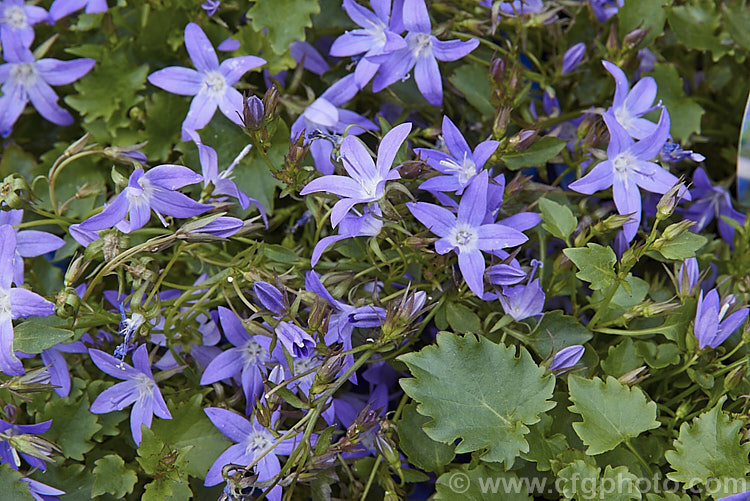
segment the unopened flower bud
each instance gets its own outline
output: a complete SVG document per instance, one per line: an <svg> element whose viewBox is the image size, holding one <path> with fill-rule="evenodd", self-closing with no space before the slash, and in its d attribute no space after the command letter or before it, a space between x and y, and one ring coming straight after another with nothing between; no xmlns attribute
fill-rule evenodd
<svg viewBox="0 0 750 501"><path fill-rule="evenodd" d="M678 419L683 419L691 413L693 408L693 404L691 400L684 400L678 407L675 413L675 417Z"/></svg>
<svg viewBox="0 0 750 501"><path fill-rule="evenodd" d="M311 391L314 396L322 393L327 389L327 385L333 381L344 366L345 357L336 352L335 354L326 359L317 370Z"/></svg>
<svg viewBox="0 0 750 501"><path fill-rule="evenodd" d="M489 72L492 79L496 84L502 82L505 72L506 68L506 64L504 59L500 58L496 58L491 61L490 68Z"/></svg>
<svg viewBox="0 0 750 501"><path fill-rule="evenodd" d="M262 104L264 109L264 118L269 119L273 117L276 109L279 98L279 93L277 88L275 84L266 91L262 100Z"/></svg>
<svg viewBox="0 0 750 501"><path fill-rule="evenodd" d="M724 383L724 387L725 391L727 391L736 388L743 380L747 372L747 366L748 365L744 364L737 367L731 371L725 376Z"/></svg>
<svg viewBox="0 0 750 501"><path fill-rule="evenodd" d="M90 133L87 132L84 136L75 141L66 148L63 153L63 156L72 156L82 151L86 146L91 137Z"/></svg>
<svg viewBox="0 0 750 501"><path fill-rule="evenodd" d="M679 200L685 192L684 183L679 182L667 191L661 198L656 207L657 209L657 215L656 213L657 220L662 220L666 219L672 215Z"/></svg>
<svg viewBox="0 0 750 501"><path fill-rule="evenodd" d="M686 232L689 228L695 224L693 221L687 220L682 221L671 225L666 228L662 234L662 238L666 240L672 240L676 238Z"/></svg>
<svg viewBox="0 0 750 501"><path fill-rule="evenodd" d="M580 360L584 353L585 349L583 345L571 345L557 352L551 362L547 371L557 374L561 374L567 371L575 365Z"/></svg>
<svg viewBox="0 0 750 501"><path fill-rule="evenodd" d="M573 71L580 63L585 55L586 45L581 42L570 47L565 53L563 57L562 64L561 74L565 75Z"/></svg>
<svg viewBox="0 0 750 501"><path fill-rule="evenodd" d="M636 47L644 40L648 33L648 30L639 28L632 31L625 36L623 41L625 46L632 49Z"/></svg>
<svg viewBox="0 0 750 501"><path fill-rule="evenodd" d="M80 299L74 288L70 287L66 287L57 294L55 298L55 311L57 316L64 319L72 317L78 311L80 304Z"/></svg>
<svg viewBox="0 0 750 501"><path fill-rule="evenodd" d="M645 366L641 366L626 373L619 377L618 380L621 383L631 386L637 384L650 376L648 372L648 368Z"/></svg>
<svg viewBox="0 0 750 501"><path fill-rule="evenodd" d="M375 435L374 444L376 449L385 459L389 466L395 470L400 469L401 459L397 447L393 442L383 431L382 427Z"/></svg>
<svg viewBox="0 0 750 501"><path fill-rule="evenodd" d="M538 131L534 130L523 130L509 139L509 144L514 147L518 151L523 151L529 147L533 142L537 135Z"/></svg>
<svg viewBox="0 0 750 501"><path fill-rule="evenodd" d="M252 130L258 130L263 125L264 121L265 108L261 99L256 96L251 96L243 101L243 120L245 128Z"/></svg>

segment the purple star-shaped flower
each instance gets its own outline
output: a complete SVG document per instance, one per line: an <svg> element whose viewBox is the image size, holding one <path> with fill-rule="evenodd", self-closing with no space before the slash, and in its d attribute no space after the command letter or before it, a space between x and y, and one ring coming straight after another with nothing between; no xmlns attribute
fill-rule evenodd
<svg viewBox="0 0 750 501"><path fill-rule="evenodd" d="M185 44L189 55L196 69L173 66L152 73L148 78L150 83L169 92L181 95L194 96L187 116L182 125L182 139L186 142L189 138L188 131L201 129L209 123L218 107L225 116L238 125L243 125L238 114L243 108L242 95L232 86L248 71L267 63L264 59L254 56L244 56L227 59L220 64L213 47L202 29L196 23L189 23L185 30Z"/></svg>
<svg viewBox="0 0 750 501"><path fill-rule="evenodd" d="M205 480L205 486L212 486L222 482L222 468L228 464L248 465L260 454L273 447L272 451L259 460L254 469L258 475L257 480L261 482L273 479L280 472L281 468L278 455L290 455L297 445L296 438L287 439L279 442L269 430L259 424L255 416L249 421L237 413L221 408L210 407L203 410L213 424L227 437L236 443L223 452L216 460L207 473ZM276 486L267 495L269 500L277 501L281 499L281 486ZM276 412L272 417L272 428L276 423L279 416ZM276 431L283 435L284 431Z"/></svg>
<svg viewBox="0 0 750 501"><path fill-rule="evenodd" d="M376 204L371 207L365 207L362 215L357 215L349 212L341 221L338 227L338 234L325 237L320 239L313 250L311 261L311 266L315 267L320 258L327 248L339 241L360 236L377 236L380 232L383 225L382 214L380 209Z"/></svg>
<svg viewBox="0 0 750 501"><path fill-rule="evenodd" d="M22 363L15 355L13 348L14 332L12 320L32 316L49 316L54 314L55 308L53 304L30 290L18 287L11 287L12 279L14 271L13 264L16 254L17 240L15 231L12 226L5 224L0 226L0 371L8 375L20 375L25 373Z"/></svg>
<svg viewBox="0 0 750 501"><path fill-rule="evenodd" d="M668 112L664 108L658 124L653 134L635 143L628 133L615 118L611 110L603 115L611 137L607 150L608 159L598 164L582 178L570 184L569 188L575 191L590 195L611 186L616 207L620 215L631 215L630 219L623 227L623 234L626 242L633 241L641 220L642 206L639 187L653 193L664 194L678 182L677 178L665 169L651 161L660 151L668 136L670 124ZM684 188L679 195L684 199L690 200L690 195Z"/></svg>
<svg viewBox="0 0 750 501"><path fill-rule="evenodd" d="M64 17L69 15L77 11L85 8L85 13L89 14L106 12L108 10L108 6L106 0L54 0L50 8L50 18L53 23Z"/></svg>
<svg viewBox="0 0 750 501"><path fill-rule="evenodd" d="M736 301L735 295L730 294L720 301L717 289L712 289L704 296L701 290L697 306L694 327L694 333L700 349L708 347L715 348L724 342L747 318L750 308L746 307L741 308L725 318L726 314Z"/></svg>
<svg viewBox="0 0 750 501"><path fill-rule="evenodd" d="M690 191L693 201L690 208L680 210L686 218L697 223L691 230L699 233L715 218L717 222L719 233L723 239L732 246L734 242L734 228L722 219L722 216L735 220L742 226L745 222L745 215L736 210L732 207L730 195L726 189L721 186L714 186L711 182L703 168L698 167L693 174L693 187Z"/></svg>
<svg viewBox="0 0 750 501"><path fill-rule="evenodd" d="M454 250L458 255L458 264L465 281L469 287L477 296L482 297L484 292L483 276L485 269L485 263L482 251L490 252L507 247L517 246L527 241L527 237L517 229L501 224L483 224L487 211L488 175L486 171L482 171L470 184L463 195L459 204L457 215L438 205L423 202L407 203L407 206L413 215L433 233L441 237L435 244L435 251L441 255Z"/></svg>
<svg viewBox="0 0 750 501"><path fill-rule="evenodd" d="M348 134L360 134L366 130L374 130L378 127L370 120L354 112L341 108L343 104L353 98L358 89L354 79L354 75L348 75L335 83L311 104L305 110L291 126L291 137L295 141L304 130L306 135L305 144L310 143L310 152L313 157L316 168L325 175L333 174L334 166L331 160L331 154L333 150L333 142L339 141L338 137L348 130ZM348 127L352 125L357 127Z"/></svg>
<svg viewBox="0 0 750 501"><path fill-rule="evenodd" d="M201 204L174 190L202 181L202 177L185 166L165 164L151 168L147 172L140 168L134 170L129 179L128 186L111 201L103 211L87 219L78 226L82 231L90 232L115 227L126 233L140 229L148 223L153 209L164 226L168 225L163 215L181 218L187 218L199 215L213 208L211 205Z"/></svg>
<svg viewBox="0 0 750 501"><path fill-rule="evenodd" d="M0 0L0 38L3 46L9 43L13 44L12 38L18 38L24 47L29 47L33 41L34 37L34 25L48 20L49 14L41 7L33 5L26 5L23 0Z"/></svg>
<svg viewBox="0 0 750 501"><path fill-rule="evenodd" d="M259 201L244 194L237 186L232 177L232 173L237 164L241 161L250 150L250 145L246 146L237 156L227 169L219 173L218 168L218 156L216 151L211 147L202 143L201 139L197 132L193 131L188 131L188 133L199 149L199 155L201 164L203 179L203 183L205 187L212 185L212 195L226 195L237 199L242 209L247 209L251 203L258 209L267 226L267 216L264 207Z"/></svg>
<svg viewBox="0 0 750 501"><path fill-rule="evenodd" d="M148 356L146 345L142 344L133 353L133 367L102 351L94 349L89 350L91 358L97 367L107 374L118 379L125 380L105 390L95 399L90 408L91 413L100 414L121 410L133 403L130 421L132 436L137 446L142 438L141 425L145 425L150 428L152 420L154 414L163 419L173 419L153 377Z"/></svg>
<svg viewBox="0 0 750 501"><path fill-rule="evenodd" d="M502 289L502 293L498 297L505 313L509 315L516 321L520 321L530 317L537 317L543 314L542 312L545 299L544 291L539 283L539 279L531 280L538 266L541 262L533 259L533 266L532 270L529 274L529 279L526 285L519 285L511 287L505 285Z"/></svg>
<svg viewBox="0 0 750 501"><path fill-rule="evenodd" d="M331 212L331 223L334 228L356 204L375 202L384 197L386 181L400 178L397 169L391 167L399 149L411 130L412 124L405 123L391 129L383 138L378 149L377 162L374 162L367 149L359 139L353 136L348 136L343 139L340 150L342 162L349 176L327 175L313 180L301 191L301 195L318 192L325 192L335 194L343 197L334 206Z"/></svg>
<svg viewBox="0 0 750 501"><path fill-rule="evenodd" d="M622 127L635 139L643 139L655 132L657 125L642 116L658 108L653 103L657 93L657 85L653 77L643 77L630 89L627 77L619 67L607 61L602 61L603 65L614 78L616 83L615 93L612 108L613 116Z"/></svg>
<svg viewBox="0 0 750 501"><path fill-rule="evenodd" d="M448 117L444 116L442 124L443 138L450 154L431 149L418 148L414 150L432 167L445 175L429 178L419 186L422 190L445 192L451 191L460 196L468 184L483 168L485 164L499 146L499 141L488 140L481 143L472 151L460 131Z"/></svg>
<svg viewBox="0 0 750 501"><path fill-rule="evenodd" d="M464 41L457 40L441 41L431 34L431 23L424 0L404 0L403 9L403 24L409 32L406 38L407 47L388 54L370 57L371 61L381 65L373 82L373 91L378 92L399 80L404 79L413 68L415 72L415 80L420 91L427 101L434 106L440 106L442 102L442 81L437 61L454 61L465 56L478 47L479 41L475 39Z"/></svg>
<svg viewBox="0 0 750 501"><path fill-rule="evenodd" d="M377 71L380 65L369 60L369 57L382 55L406 48L406 41L389 28L391 9L391 0L371 0L374 13L357 4L354 0L343 0L343 7L349 16L362 29L357 29L347 32L335 40L330 50L330 55L337 57L347 57L361 54L354 73L357 86L361 89L370 81Z"/></svg>
<svg viewBox="0 0 750 501"><path fill-rule="evenodd" d="M45 471L46 469L46 464L44 460L21 452L17 452L6 439L0 439L0 463L6 463L16 471L20 467L19 455L32 467ZM40 423L28 425L23 425L13 424L0 419L0 432L10 436L26 434L38 435L47 432L51 426L52 420L45 421Z"/></svg>
<svg viewBox="0 0 750 501"><path fill-rule="evenodd" d="M41 356L43 364L47 366L50 377L50 384L57 386L54 391L61 397L65 397L69 395L71 386L71 382L68 365L63 353L87 353L87 348L80 340L72 343L64 344L60 344L42 351Z"/></svg>
<svg viewBox="0 0 750 501"><path fill-rule="evenodd" d="M344 351L352 350L352 334L355 327L364 328L376 328L381 326L386 317L386 311L382 308L369 305L357 307L336 300L325 287L321 281L319 275L313 271L308 271L305 277L305 289L315 294L326 301L334 310L329 318L327 331L324 337L325 344L329 346L340 342ZM347 355L345 359L344 368L350 367L353 362L353 355ZM356 373L349 379L356 384Z"/></svg>
<svg viewBox="0 0 750 501"><path fill-rule="evenodd" d="M24 283L24 258L39 256L56 250L63 246L65 242L60 238L49 233L35 230L22 230L16 232L16 250L13 262L13 281L16 285L20 285ZM10 210L0 212L0 225L16 225L21 224L23 216L23 210Z"/></svg>
<svg viewBox="0 0 750 501"><path fill-rule="evenodd" d="M94 59L84 58L67 61L45 58L37 61L28 47L24 46L19 36L10 36L3 40L3 52L6 63L0 66L0 78L2 94L0 98L0 134L7 136L29 100L45 119L58 125L69 125L75 122L71 114L57 104L58 96L50 86L66 85L78 80L92 69L95 63Z"/></svg>
<svg viewBox="0 0 750 501"><path fill-rule="evenodd" d="M209 384L225 379L234 377L241 374L242 387L246 398L246 407L249 412L254 404L255 398L261 394L263 387L263 375L267 373L266 363L270 360L269 350L271 339L263 336L251 336L238 317L230 309L223 307L218 307L219 317L225 336L234 347L227 350L215 358L207 367L202 376L200 383L204 385Z"/></svg>

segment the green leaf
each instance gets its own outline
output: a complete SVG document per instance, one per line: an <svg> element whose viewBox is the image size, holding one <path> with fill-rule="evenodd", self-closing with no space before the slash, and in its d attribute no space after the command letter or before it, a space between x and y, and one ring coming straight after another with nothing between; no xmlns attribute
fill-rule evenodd
<svg viewBox="0 0 750 501"><path fill-rule="evenodd" d="M528 452L520 455L525 460L535 462L537 470L541 472L551 470L550 461L554 459L559 453L567 448L568 444L565 436L561 433L551 433L551 427L554 419L547 414L542 414L540 422L530 427L530 432L526 438L530 447Z"/></svg>
<svg viewBox="0 0 750 501"><path fill-rule="evenodd" d="M743 1L736 1L728 4L724 3L721 4L722 24L732 36L737 43L746 49L750 50L750 30L747 29L750 24L750 7Z"/></svg>
<svg viewBox="0 0 750 501"><path fill-rule="evenodd" d="M187 501L193 498L193 493L187 482L179 482L167 479L157 479L145 485L145 491L141 501Z"/></svg>
<svg viewBox="0 0 750 501"><path fill-rule="evenodd" d="M97 416L89 411L90 405L89 395L84 393L79 400L74 400L70 397L50 400L44 408L44 419L52 419L52 425L45 436L62 448L64 456L80 461L84 460L84 454L92 450L95 444L90 439L103 427L97 423Z"/></svg>
<svg viewBox="0 0 750 501"><path fill-rule="evenodd" d="M538 201L541 212L541 216L544 223L542 227L554 236L567 241L568 238L576 228L578 221L569 208L552 200L546 198L542 198Z"/></svg>
<svg viewBox="0 0 750 501"><path fill-rule="evenodd" d="M493 465L481 462L476 468L469 469L469 465L464 465L460 468L445 473L439 477L436 483L436 493L434 497L434 501L484 501L488 499L501 499L505 501L531 501L532 499L526 491L524 483L515 473L502 471Z"/></svg>
<svg viewBox="0 0 750 501"><path fill-rule="evenodd" d="M583 416L583 422L573 423L573 428L588 448L586 454L595 455L614 449L617 445L650 429L658 428L660 424L656 419L656 404L649 400L640 388L626 386L609 375L605 382L598 378L591 380L572 375L568 379L570 398L574 405L570 406L569 410Z"/></svg>
<svg viewBox="0 0 750 501"><path fill-rule="evenodd" d="M37 354L43 351L67 340L73 336L73 331L66 329L60 328L61 325L67 325L67 322L54 316L48 317L31 317L14 327L14 335L13 346L15 350L30 354Z"/></svg>
<svg viewBox="0 0 750 501"><path fill-rule="evenodd" d="M98 118L102 118L106 121L110 120L116 111L128 109L144 99L136 93L144 89L149 69L147 64L137 66L128 59L123 50L113 50L102 59L98 61L93 70L74 84L77 95L69 95L64 98L65 102L84 116L84 123L91 123Z"/></svg>
<svg viewBox="0 0 750 501"><path fill-rule="evenodd" d="M404 408L401 418L397 423L400 449L406 454L410 463L426 471L435 472L452 461L455 455L451 446L432 440L423 430L422 428L430 419L417 413L415 404L410 404Z"/></svg>
<svg viewBox="0 0 750 501"><path fill-rule="evenodd" d="M687 142L693 133L699 134L701 129L701 118L705 112L701 106L694 100L686 96L681 78L674 65L657 63L654 70L651 74L657 82L658 90L657 99L661 99L669 111L671 120L671 133L677 139L683 142Z"/></svg>
<svg viewBox="0 0 750 501"><path fill-rule="evenodd" d="M7 463L0 465L0 490L4 499L16 501L34 501L35 498L32 496L27 483L20 480L23 475L17 471L12 469Z"/></svg>
<svg viewBox="0 0 750 501"><path fill-rule="evenodd" d="M187 462L187 472L193 477L204 478L210 467L217 458L230 444L205 415L201 407L202 395L195 395L188 401L176 407L172 401L169 406L173 419L169 420L156 419L151 428L155 436L174 449L186 449L185 458Z"/></svg>
<svg viewBox="0 0 750 501"><path fill-rule="evenodd" d="M672 0L629 0L617 11L617 16L619 23L621 36L625 36L636 29L640 28L649 31L639 46L643 47L652 43L655 39L663 34L666 17L665 5L671 4Z"/></svg>
<svg viewBox="0 0 750 501"><path fill-rule="evenodd" d="M586 248L567 248L562 251L576 266L580 271L575 275L580 279L590 283L591 290L599 290L607 287L612 284L616 277L614 267L617 260L616 256L611 247L606 247L593 243L588 243Z"/></svg>
<svg viewBox="0 0 750 501"><path fill-rule="evenodd" d="M475 64L468 64L457 68L453 75L449 76L449 81L461 92L469 103L485 117L492 117L495 113L495 109L491 104L489 98L491 89L487 71L480 66Z"/></svg>
<svg viewBox="0 0 750 501"><path fill-rule="evenodd" d="M649 367L656 369L661 369L671 365L678 364L680 360L680 348L675 344L669 342L658 344L652 341L635 341L635 350L637 355L642 358Z"/></svg>
<svg viewBox="0 0 750 501"><path fill-rule="evenodd" d="M37 164L36 158L32 155L21 148L17 145L11 143L4 146L3 154L0 158L0 177L4 178L11 174L19 174L28 181L32 179L32 172Z"/></svg>
<svg viewBox="0 0 750 501"><path fill-rule="evenodd" d="M703 236L690 231L686 231L674 239L666 241L658 251L667 259L682 260L695 256L697 251L707 243L708 239Z"/></svg>
<svg viewBox="0 0 750 501"><path fill-rule="evenodd" d="M447 320L451 328L458 333L464 333L471 332L476 333L480 332L481 326L481 322L477 314L465 305L451 302L452 303L447 303L446 310Z"/></svg>
<svg viewBox="0 0 750 501"><path fill-rule="evenodd" d="M267 1L256 1L247 14L255 30L259 31L265 28L268 30L267 36L274 51L278 54L283 54L289 50L289 46L292 42L305 39L305 27L312 27L310 16L321 11L317 0L276 0L271 2Z"/></svg>
<svg viewBox="0 0 750 501"><path fill-rule="evenodd" d="M670 27L680 42L689 48L699 50L708 50L712 52L714 61L717 61L731 49L732 40L718 33L721 23L719 14L716 10L716 3L711 0L690 0L687 5L673 6L668 8L667 15Z"/></svg>
<svg viewBox="0 0 750 501"><path fill-rule="evenodd" d="M700 483L705 483L710 478L719 479L719 482L712 482L712 485L722 485L721 479L744 478L750 471L748 456L750 452L750 442L740 444L742 437L740 431L744 424L742 419L731 420L728 414L721 409L727 398L723 395L715 407L693 419L692 423L685 423L681 425L678 438L673 442L674 450L666 451L665 456L674 471L667 474L668 478L674 481L686 483L684 488L688 489Z"/></svg>
<svg viewBox="0 0 750 501"><path fill-rule="evenodd" d="M637 355L634 343L631 338L626 337L619 344L608 347L608 354L607 358L601 361L601 366L605 373L617 378L630 371L642 365L642 359Z"/></svg>
<svg viewBox="0 0 750 501"><path fill-rule="evenodd" d="M568 143L564 140L550 136L546 136L541 139L525 150L520 152L505 154L502 158L503 161L510 170L517 170L529 167L541 167L560 153Z"/></svg>
<svg viewBox="0 0 750 501"><path fill-rule="evenodd" d="M605 468L604 474L600 476L601 468L591 465L579 459L568 465L559 472L557 481L560 485L560 491L567 498L573 498L581 500L594 499L606 499L610 501L625 501L642 498L637 483L639 479L624 466L613 468L609 464Z"/></svg>
<svg viewBox="0 0 750 501"><path fill-rule="evenodd" d="M555 310L553 311L545 312L544 316L538 326L535 330L531 341L538 354L542 357L545 358L566 347L579 344L586 344L594 335L574 317L567 315L561 310Z"/></svg>
<svg viewBox="0 0 750 501"><path fill-rule="evenodd" d="M145 127L140 140L149 142L141 149L151 161L166 160L171 152L174 144L180 141L181 124L188 112L189 106L189 101L186 97L164 92L155 92L145 104L146 117Z"/></svg>
<svg viewBox="0 0 750 501"><path fill-rule="evenodd" d="M520 452L528 452L529 447L524 437L529 431L527 426L539 422L539 415L553 407L554 403L550 401L556 380L535 363L525 348L521 347L519 356L515 357L516 348L495 344L483 337L478 339L471 335L462 337L442 331L437 337L437 346L429 346L416 353L409 353L398 358L408 366L414 378L399 380L405 392L419 403L417 412L434 419L422 427L427 435L434 440L450 444L460 439L454 452L463 453L487 449L480 459L492 462L504 462L509 469Z"/></svg>
<svg viewBox="0 0 750 501"><path fill-rule="evenodd" d="M92 497L91 492L94 479L91 473L91 469L82 464L75 462L68 464L62 461L48 464L46 472L38 471L31 475L32 478L57 488L66 492L63 499L66 501L89 501Z"/></svg>
<svg viewBox="0 0 750 501"><path fill-rule="evenodd" d="M118 498L122 498L131 492L137 481L137 476L134 471L125 466L123 459L117 455L107 455L95 461L95 467L93 471L94 477L94 481L92 491L92 497L98 496L107 493L112 494Z"/></svg>

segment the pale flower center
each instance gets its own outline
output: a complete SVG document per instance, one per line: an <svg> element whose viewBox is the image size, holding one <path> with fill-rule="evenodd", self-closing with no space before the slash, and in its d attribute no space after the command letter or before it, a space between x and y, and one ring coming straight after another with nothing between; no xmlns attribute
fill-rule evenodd
<svg viewBox="0 0 750 501"><path fill-rule="evenodd" d="M273 438L268 431L256 429L248 436L246 444L246 454L252 456L258 453L262 452L271 447L273 443Z"/></svg>
<svg viewBox="0 0 750 501"><path fill-rule="evenodd" d="M615 171L622 176L626 176L629 171L631 167L635 162L635 158L628 152L623 152L615 157L612 161Z"/></svg>
<svg viewBox="0 0 750 501"><path fill-rule="evenodd" d="M0 317L7 315L11 315L11 310L10 291L6 289L0 289Z"/></svg>
<svg viewBox="0 0 750 501"><path fill-rule="evenodd" d="M24 87L28 87L32 85L37 81L38 77L37 71L32 63L20 63L16 64L11 64L10 77L11 81Z"/></svg>
<svg viewBox="0 0 750 501"><path fill-rule="evenodd" d="M145 374L141 373L132 378L136 381L139 393L139 399L153 394L154 386L154 381Z"/></svg>
<svg viewBox="0 0 750 501"><path fill-rule="evenodd" d="M371 23L371 27L367 29L367 31L375 41L375 47L382 47L386 44L387 39L385 31L385 25L382 23Z"/></svg>
<svg viewBox="0 0 750 501"><path fill-rule="evenodd" d="M464 224L457 224L452 231L451 235L449 236L450 242L461 250L473 250L476 246L477 240L476 229Z"/></svg>
<svg viewBox="0 0 750 501"><path fill-rule="evenodd" d="M26 19L26 15L22 7L16 6L10 6L5 8L4 15L4 21L8 24L15 29L20 29L28 27Z"/></svg>
<svg viewBox="0 0 750 501"><path fill-rule="evenodd" d="M263 361L267 358L266 350L258 343L250 339L243 348L243 358L246 365L255 365Z"/></svg>
<svg viewBox="0 0 750 501"><path fill-rule="evenodd" d="M426 51L431 49L431 35L424 33L419 33L414 36L410 45L415 57L419 57L422 52Z"/></svg>
<svg viewBox="0 0 750 501"><path fill-rule="evenodd" d="M465 153L462 163L460 165L455 159L449 159L441 160L440 164L450 171L457 174L459 183L463 186L467 184L473 176L475 176L477 172L476 166L473 160Z"/></svg>
<svg viewBox="0 0 750 501"><path fill-rule="evenodd" d="M213 71L208 73L204 76L203 83L204 88L210 95L215 96L219 96L223 95L227 86L224 76L220 72L216 71Z"/></svg>

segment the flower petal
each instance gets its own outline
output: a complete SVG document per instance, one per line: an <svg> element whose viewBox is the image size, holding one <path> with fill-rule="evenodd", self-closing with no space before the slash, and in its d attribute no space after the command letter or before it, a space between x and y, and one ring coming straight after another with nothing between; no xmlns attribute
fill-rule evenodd
<svg viewBox="0 0 750 501"><path fill-rule="evenodd" d="M201 28L196 23L189 23L185 29L185 42L186 48L191 59L196 68L201 72L215 71L219 69L219 65L217 56L211 43Z"/></svg>
<svg viewBox="0 0 750 501"><path fill-rule="evenodd" d="M234 85L245 73L266 63L266 60L255 56L241 56L228 59L222 62L219 68L221 74L225 77L226 85Z"/></svg>
<svg viewBox="0 0 750 501"><path fill-rule="evenodd" d="M417 219L433 233L440 237L447 237L451 232L456 224L456 216L447 209L434 204L423 202L415 202L417 203L408 202L407 207L415 218Z"/></svg>
<svg viewBox="0 0 750 501"><path fill-rule="evenodd" d="M473 250L469 251L463 251L458 254L458 263L463 277L472 292L481 298L484 292L483 285L483 279L485 267L485 262L484 257L479 250Z"/></svg>
<svg viewBox="0 0 750 501"><path fill-rule="evenodd" d="M94 59L86 58L82 58L73 60L63 61L55 59L42 59L36 62L35 67L40 76L50 85L56 86L69 84L79 79L90 71L94 66L96 62Z"/></svg>
<svg viewBox="0 0 750 501"><path fill-rule="evenodd" d="M202 83L202 76L198 71L188 68L173 66L155 72L148 76L148 81L153 85L174 94L183 95L196 95L200 92Z"/></svg>
<svg viewBox="0 0 750 501"><path fill-rule="evenodd" d="M412 123L405 123L397 126L390 130L382 139L378 149L377 162L377 169L381 178L385 178L392 166L394 160L401 146L406 139L410 132L412 127Z"/></svg>

